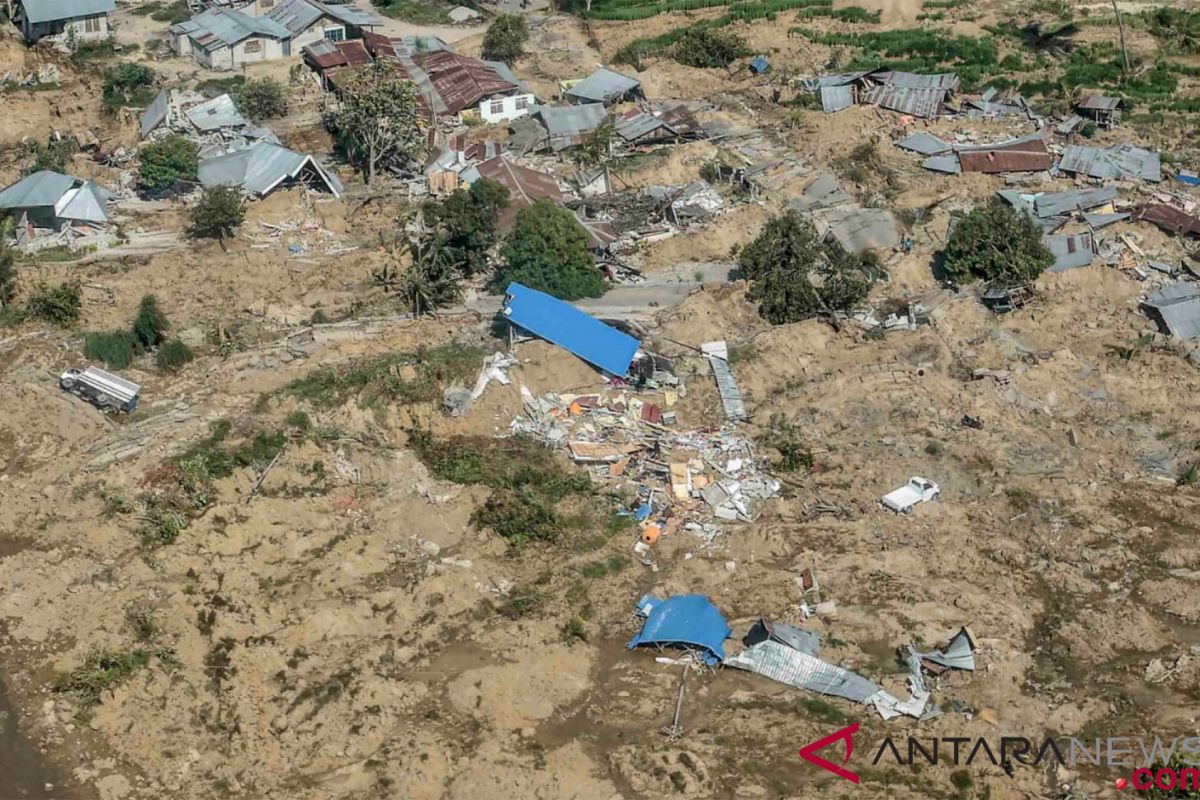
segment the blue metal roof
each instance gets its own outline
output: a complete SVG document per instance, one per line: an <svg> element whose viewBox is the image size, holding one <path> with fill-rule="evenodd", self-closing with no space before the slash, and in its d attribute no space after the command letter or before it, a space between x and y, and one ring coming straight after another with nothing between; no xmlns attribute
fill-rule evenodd
<svg viewBox="0 0 1200 800"><path fill-rule="evenodd" d="M624 376L640 344L638 340L594 318L568 303L513 281L509 284L501 311L512 323L533 334L567 350L588 363L616 376Z"/></svg>
<svg viewBox="0 0 1200 800"><path fill-rule="evenodd" d="M31 23L38 23L111 13L115 11L115 0L21 0L24 17Z"/></svg>
<svg viewBox="0 0 1200 800"><path fill-rule="evenodd" d="M724 641L732 632L721 612L704 595L676 595L664 601L647 594L639 600L637 614L647 619L641 632L628 642L627 649L633 649L641 645L686 645L702 649L708 654L704 660L711 665L724 660Z"/></svg>

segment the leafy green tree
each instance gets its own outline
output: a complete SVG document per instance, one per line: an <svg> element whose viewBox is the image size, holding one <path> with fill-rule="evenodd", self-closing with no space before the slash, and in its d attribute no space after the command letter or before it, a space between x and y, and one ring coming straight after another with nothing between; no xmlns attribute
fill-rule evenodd
<svg viewBox="0 0 1200 800"><path fill-rule="evenodd" d="M57 139L51 137L44 147L34 142L30 148L35 157L24 173L28 175L39 171L46 170L62 173L66 173L69 160L76 150L74 140L68 137Z"/></svg>
<svg viewBox="0 0 1200 800"><path fill-rule="evenodd" d="M782 324L849 309L862 302L868 294L871 281L863 259L846 251L836 240L820 241L815 228L795 211L789 211L767 222L756 239L743 249L739 259L740 269L750 282L750 298L759 304L759 314L771 324Z"/></svg>
<svg viewBox="0 0 1200 800"><path fill-rule="evenodd" d="M194 359L194 355L190 348L181 340L177 338L165 344L159 349L156 355L156 364L161 372L176 372Z"/></svg>
<svg viewBox="0 0 1200 800"><path fill-rule="evenodd" d="M610 115L593 131L583 138L580 147L576 148L575 153L576 161L585 166L594 166L604 163L610 154L613 141L616 135L616 128L614 119Z"/></svg>
<svg viewBox="0 0 1200 800"><path fill-rule="evenodd" d="M588 235L571 213L546 199L540 199L517 215L515 227L507 239L502 253L506 264L497 274L494 284L499 290L515 281L565 300L602 296L606 289L603 275L596 265L588 246Z"/></svg>
<svg viewBox="0 0 1200 800"><path fill-rule="evenodd" d="M126 368L133 360L137 343L133 335L127 330L115 330L106 332L90 332L85 334L84 354L87 358L103 361L108 368L118 370Z"/></svg>
<svg viewBox="0 0 1200 800"><path fill-rule="evenodd" d="M143 64L132 62L122 62L105 71L105 77L102 86L102 103L105 110L114 112L125 105L142 105L147 99L147 91L154 81L154 72Z"/></svg>
<svg viewBox="0 0 1200 800"><path fill-rule="evenodd" d="M701 68L717 68L726 67L734 61L750 55L750 50L743 38L731 31L703 26L693 26L687 30L675 44L672 51L673 58L679 63L689 66Z"/></svg>
<svg viewBox="0 0 1200 800"><path fill-rule="evenodd" d="M437 233L459 274L466 276L478 274L487 268L487 253L497 241L497 221L500 213L508 203L509 191L503 184L489 179L481 179L472 184L469 189L459 189L439 203L428 203L424 208L424 222Z"/></svg>
<svg viewBox="0 0 1200 800"><path fill-rule="evenodd" d="M524 18L514 14L500 14L492 22L487 29L481 48L481 56L484 60L499 61L511 66L525 54L524 47L529 34Z"/></svg>
<svg viewBox="0 0 1200 800"><path fill-rule="evenodd" d="M339 148L360 171L369 185L382 170L410 171L417 165L424 148L424 136L420 122L419 105L415 88L389 61L382 59L371 66L358 69L342 83L341 101L337 110L326 116L326 124Z"/></svg>
<svg viewBox="0 0 1200 800"><path fill-rule="evenodd" d="M132 325L132 332L136 345L144 350L151 350L159 346L166 338L166 331L171 327L168 319L158 306L156 298L153 294L146 294L140 301L139 308Z"/></svg>
<svg viewBox="0 0 1200 800"><path fill-rule="evenodd" d="M244 218L245 211L241 193L237 188L229 186L216 186L204 190L200 199L190 212L190 220L187 230L188 234L195 238L214 238L223 244L225 239L231 237Z"/></svg>
<svg viewBox="0 0 1200 800"><path fill-rule="evenodd" d="M140 152L139 171L141 185L148 189L159 189L171 186L177 181L196 181L198 176L198 147L192 142L179 134L172 134L149 144Z"/></svg>
<svg viewBox="0 0 1200 800"><path fill-rule="evenodd" d="M43 282L34 287L26 302L26 310L30 316L48 321L63 327L70 327L78 321L81 309L81 287L79 281L68 281L55 286L51 286Z"/></svg>
<svg viewBox="0 0 1200 800"><path fill-rule="evenodd" d="M1016 210L997 197L985 204L976 207L955 225L942 252L942 268L948 277L960 283L981 279L998 284L1013 285L1032 281L1054 263L1054 257L1042 241L1043 233L1030 215Z"/></svg>
<svg viewBox="0 0 1200 800"><path fill-rule="evenodd" d="M237 92L235 97L238 107L253 120L264 120L284 116L287 112L287 100L283 84L269 76L247 80Z"/></svg>

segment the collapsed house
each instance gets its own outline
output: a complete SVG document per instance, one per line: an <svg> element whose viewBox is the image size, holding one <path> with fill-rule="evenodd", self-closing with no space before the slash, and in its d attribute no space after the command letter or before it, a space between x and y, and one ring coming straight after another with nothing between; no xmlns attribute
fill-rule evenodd
<svg viewBox="0 0 1200 800"><path fill-rule="evenodd" d="M17 247L28 253L54 247L66 247L73 250L89 247L104 247L111 243L112 237L109 227L108 204L113 197L112 193L94 183L51 171L43 170L34 173L0 191L0 210L15 219L14 237Z"/></svg>
<svg viewBox="0 0 1200 800"><path fill-rule="evenodd" d="M956 174L963 172L977 172L989 174L1045 171L1053 165L1053 158L1049 151L1043 134L1039 132L998 143L977 145L951 145L949 151L935 153L922 161L922 167L934 171ZM931 149L936 147L935 137L930 136L917 142L906 140L898 146L914 151L918 146Z"/></svg>
<svg viewBox="0 0 1200 800"><path fill-rule="evenodd" d="M866 93L863 102L907 115L922 118L935 118L942 115L945 103L958 86L957 75L950 73L927 75L906 72L882 70L870 73L869 78L874 84Z"/></svg>
<svg viewBox="0 0 1200 800"><path fill-rule="evenodd" d="M506 287L501 313L510 324L521 330L565 349L589 364L613 376L622 377L626 375L640 346L639 340L596 319L566 302L515 282Z"/></svg>
<svg viewBox="0 0 1200 800"><path fill-rule="evenodd" d="M1117 213L1113 204L1117 197L1116 187L1098 187L1086 189L1026 194L1013 190L1000 190L997 195L1014 207L1031 215L1045 233L1051 233L1066 224L1074 214L1081 214L1084 221L1095 229L1129 217L1129 213Z"/></svg>
<svg viewBox="0 0 1200 800"><path fill-rule="evenodd" d="M344 189L336 175L326 169L310 155L297 153L277 144L259 142L251 146L202 160L199 165L199 180L204 187L229 186L238 187L248 195L261 198L266 196L278 188L296 185L303 185L327 192L338 198Z"/></svg>
<svg viewBox="0 0 1200 800"><path fill-rule="evenodd" d="M641 146L688 140L704 137L703 129L688 109L682 105L677 105L661 111L650 112L637 108L628 110L615 118L615 129L618 136L626 143L632 146Z"/></svg>
<svg viewBox="0 0 1200 800"><path fill-rule="evenodd" d="M338 42L325 39L305 46L302 51L303 62L317 75L321 88L328 91L332 89L331 74L336 70L370 65L374 60L362 41L358 39Z"/></svg>
<svg viewBox="0 0 1200 800"><path fill-rule="evenodd" d="M601 67L582 80L570 82L564 93L564 99L569 103L579 105L597 103L607 106L622 102L643 99L640 81L622 73Z"/></svg>
<svg viewBox="0 0 1200 800"><path fill-rule="evenodd" d="M1162 180L1161 161L1158 153L1126 143L1107 148L1073 145L1066 147L1057 167L1058 171L1100 179L1139 179L1156 183Z"/></svg>
<svg viewBox="0 0 1200 800"><path fill-rule="evenodd" d="M1189 340L1200 337L1200 285L1190 282L1178 282L1167 286L1146 296L1143 305L1152 318L1156 320L1168 335L1184 340Z"/></svg>
<svg viewBox="0 0 1200 800"><path fill-rule="evenodd" d="M1011 117L1016 117L1035 121L1040 119L1020 93L1005 94L990 86L979 99L970 99L965 102L967 119L995 119Z"/></svg>
<svg viewBox="0 0 1200 800"><path fill-rule="evenodd" d="M872 250L893 248L900 243L900 229L892 213L886 209L860 207L842 188L837 178L830 173L820 173L813 178L798 197L791 198L788 202L790 208L808 215L822 238L828 237L835 240L849 252L860 253Z"/></svg>
<svg viewBox="0 0 1200 800"><path fill-rule="evenodd" d="M509 127L509 137L505 146L517 154L527 154L548 149L557 152L579 145L607 119L607 109L600 103L574 106L537 106L528 118L516 120Z"/></svg>
<svg viewBox="0 0 1200 800"><path fill-rule="evenodd" d="M1105 129L1111 129L1120 123L1123 102L1122 98L1096 94L1082 96L1075 106L1080 115L1088 117Z"/></svg>

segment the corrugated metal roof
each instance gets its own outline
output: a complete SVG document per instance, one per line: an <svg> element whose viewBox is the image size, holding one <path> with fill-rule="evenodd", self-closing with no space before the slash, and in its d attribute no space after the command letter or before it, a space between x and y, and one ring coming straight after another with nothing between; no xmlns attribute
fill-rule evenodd
<svg viewBox="0 0 1200 800"><path fill-rule="evenodd" d="M1171 335L1186 340L1200 337L1200 286L1189 282L1182 282L1165 286L1162 290L1149 294L1144 303L1158 315Z"/></svg>
<svg viewBox="0 0 1200 800"><path fill-rule="evenodd" d="M364 30L362 40L366 46L367 50L378 58L388 58L398 61L401 57L442 50L453 52L455 48L438 37L434 36L416 36L390 37Z"/></svg>
<svg viewBox="0 0 1200 800"><path fill-rule="evenodd" d="M1131 218L1130 212L1121 212L1119 213L1087 213L1083 214L1084 221L1093 229L1099 229L1118 222L1127 220Z"/></svg>
<svg viewBox="0 0 1200 800"><path fill-rule="evenodd" d="M869 74L870 70L836 74L800 79L801 85L808 91L818 91L821 87L832 86L842 86L851 84L862 79Z"/></svg>
<svg viewBox="0 0 1200 800"><path fill-rule="evenodd" d="M941 114L946 92L944 88L917 88L888 85L870 87L867 93L865 102L902 113L923 118L934 118Z"/></svg>
<svg viewBox="0 0 1200 800"><path fill-rule="evenodd" d="M201 161L199 168L199 180L204 187L227 185L238 186L248 193L260 196L268 194L286 180L299 178L306 170L320 178L330 192L339 197L343 188L336 176L329 172L309 155L297 153L281 146L266 142L259 142L247 148Z"/></svg>
<svg viewBox="0 0 1200 800"><path fill-rule="evenodd" d="M667 135L671 133L660 119L639 110L635 109L619 116L616 121L616 132L623 140L632 141L646 137L656 132Z"/></svg>
<svg viewBox="0 0 1200 800"><path fill-rule="evenodd" d="M823 111L827 113L835 113L853 105L854 89L853 85L841 85L837 86L820 86L820 94Z"/></svg>
<svg viewBox="0 0 1200 800"><path fill-rule="evenodd" d="M583 134L594 130L603 123L607 115L607 110L601 102L574 106L538 106L535 113L539 116L551 136L569 136Z"/></svg>
<svg viewBox="0 0 1200 800"><path fill-rule="evenodd" d="M494 95L508 94L517 90L517 84L499 76L495 68L486 62L442 50L413 57L413 61L425 72L432 87L444 105L447 114L456 114L465 109L475 107L483 100Z"/></svg>
<svg viewBox="0 0 1200 800"><path fill-rule="evenodd" d="M841 188L837 177L830 173L822 173L814 177L804 189L800 196L789 200L789 205L801 211L812 211L837 207L851 204L854 200Z"/></svg>
<svg viewBox="0 0 1200 800"><path fill-rule="evenodd" d="M207 101L194 106L185 111L185 115L194 126L203 133L231 127L243 127L248 123L237 109L231 97L227 94L222 94Z"/></svg>
<svg viewBox="0 0 1200 800"><path fill-rule="evenodd" d="M501 311L513 324L572 353L588 363L615 376L624 376L640 344L638 340L592 317L570 304L515 282L507 286Z"/></svg>
<svg viewBox="0 0 1200 800"><path fill-rule="evenodd" d="M1088 95L1081 98L1077 104L1077 108L1089 110L1113 110L1118 109L1122 102L1122 98L1100 95Z"/></svg>
<svg viewBox="0 0 1200 800"><path fill-rule="evenodd" d="M106 222L108 218L106 204L109 194L90 181L76 188L68 189L54 206L56 216L63 219L90 222Z"/></svg>
<svg viewBox="0 0 1200 800"><path fill-rule="evenodd" d="M21 0L22 14L30 23L40 23L115 12L115 0Z"/></svg>
<svg viewBox="0 0 1200 800"><path fill-rule="evenodd" d="M305 31L322 18L327 17L351 26L362 27L370 27L382 24L378 18L352 5L322 3L315 0L284 0L284 2L272 9L267 16L290 31L293 36Z"/></svg>
<svg viewBox="0 0 1200 800"><path fill-rule="evenodd" d="M1059 170L1103 179L1118 178L1139 178L1153 182L1161 181L1161 161L1158 153L1136 147L1130 144L1123 144L1105 149L1095 147L1072 145L1066 148L1058 165Z"/></svg>
<svg viewBox="0 0 1200 800"><path fill-rule="evenodd" d="M603 67L598 69L567 91L566 96L587 103L595 102L608 103L617 100L632 91L640 88L640 82L636 79L618 72Z"/></svg>
<svg viewBox="0 0 1200 800"><path fill-rule="evenodd" d="M556 180L552 175L516 164L500 155L482 162L475 166L479 176L499 182L509 189L509 204L498 214L497 225L498 230L505 232L512 229L517 214L522 209L541 199L547 199L561 205L564 198Z"/></svg>
<svg viewBox="0 0 1200 800"><path fill-rule="evenodd" d="M141 115L139 122L139 137L143 138L165 121L169 112L169 89L163 89Z"/></svg>
<svg viewBox="0 0 1200 800"><path fill-rule="evenodd" d="M1034 200L1034 209L1038 217L1043 217L1067 214L1078 211L1084 211L1114 201L1117 196L1117 189L1113 187L1100 187L1091 189L1073 190L1039 194Z"/></svg>
<svg viewBox="0 0 1200 800"><path fill-rule="evenodd" d="M951 153L932 156L922 161L922 167L931 170L951 174L958 174L962 171L958 156L957 154Z"/></svg>
<svg viewBox="0 0 1200 800"><path fill-rule="evenodd" d="M41 170L30 175L0 191L0 208L7 209L45 207L53 207L66 192L79 183L77 179L63 174L47 170Z"/></svg>
<svg viewBox="0 0 1200 800"><path fill-rule="evenodd" d="M1043 237L1043 242L1055 258L1055 263L1050 267L1049 272L1061 272L1089 265L1094 257L1093 243L1091 234L1081 234L1079 235L1048 235Z"/></svg>
<svg viewBox="0 0 1200 800"><path fill-rule="evenodd" d="M897 143L897 147L924 155L935 155L952 151L952 145L934 134L926 132L915 132Z"/></svg>
<svg viewBox="0 0 1200 800"><path fill-rule="evenodd" d="M859 703L865 703L884 693L881 687L858 674L827 662L775 640L769 639L753 645L725 660L726 666L750 671L784 684L830 696L836 696Z"/></svg>
<svg viewBox="0 0 1200 800"><path fill-rule="evenodd" d="M660 119L678 136L689 136L703 131L702 127L693 114L682 103L657 113L656 116Z"/></svg>
<svg viewBox="0 0 1200 800"><path fill-rule="evenodd" d="M1153 203L1141 207L1137 212L1137 220L1149 222L1168 232L1178 235L1187 234L1200 234L1200 220L1173 206L1163 203Z"/></svg>
<svg viewBox="0 0 1200 800"><path fill-rule="evenodd" d="M871 73L872 79L880 81L883 85L907 89L940 89L944 91L952 91L956 89L959 83L957 74L951 73L929 74L922 74L900 71L888 71L884 70Z"/></svg>
<svg viewBox="0 0 1200 800"><path fill-rule="evenodd" d="M1082 117L1078 115L1072 115L1063 121L1057 128L1057 133L1064 136L1070 134L1082 121Z"/></svg>
<svg viewBox="0 0 1200 800"><path fill-rule="evenodd" d="M230 47L252 36L262 36L286 41L291 35L286 27L267 17L253 17L235 9L211 8L194 17L182 26L188 26L183 31L200 47L207 50L222 47Z"/></svg>
<svg viewBox="0 0 1200 800"><path fill-rule="evenodd" d="M899 230L893 215L888 210L873 208L843 207L824 211L822 215L829 224L829 233L847 250L854 253L859 253L869 250L894 247L900 240Z"/></svg>
<svg viewBox="0 0 1200 800"><path fill-rule="evenodd" d="M1039 133L1012 140L993 144L957 148L961 170L965 172L999 173L1010 172L1038 171L1047 169L1052 165L1053 160L1047 148L1045 140Z"/></svg>

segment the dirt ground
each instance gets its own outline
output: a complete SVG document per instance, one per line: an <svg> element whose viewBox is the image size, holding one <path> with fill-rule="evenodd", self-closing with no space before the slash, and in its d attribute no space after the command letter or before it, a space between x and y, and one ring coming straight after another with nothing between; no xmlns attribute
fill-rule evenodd
<svg viewBox="0 0 1200 800"><path fill-rule="evenodd" d="M1037 301L1004 317L991 315L970 290L949 297L926 327L879 336L814 321L771 327L759 317L743 283L705 286L649 324L642 346L671 359L687 390L677 407L679 429L710 430L724 421L708 365L693 348L724 337L751 418L740 426L771 462L770 420L791 422L813 450L812 474L791 473L754 522L730 525L712 545L684 531L664 536L654 547L655 572L633 558L634 531L611 521L622 500L602 487L573 500L558 539L515 548L477 521L494 489L441 479L420 456L421 431L483 451L506 435L530 393L609 391L593 368L546 342L518 343L510 385L491 384L466 416L447 417L437 397L371 399L361 385L333 403L296 388L378 359L450 348L504 349L489 320L466 312L412 321L373 279L409 206L399 193L368 191L343 169L348 191L340 201L288 190L251 205L237 238L108 262L20 261L19 287L78 276L85 288L81 321L70 331L25 321L0 336L0 608L0 698L21 724L0 717L0 757L42 762L21 774L21 790L68 798L410 798L414 800L682 798L1099 798L1117 796L1112 769L871 765L856 749L857 787L798 759L798 748L855 721L863 737L1190 736L1200 709L1199 491L1177 483L1200 449L1200 372L1169 346L1133 346L1151 326L1137 306L1143 285L1101 264L1039 279ZM767 79L663 64L640 74L650 98L704 98L707 117L758 130L803 167L776 195L751 197L723 186L724 213L636 251L651 273L695 262L729 262L817 171L838 173L849 193L912 216L912 252L880 254L888 277L872 290L877 302L937 289L932 267L951 217L1004 187L1002 176L925 174L916 157L891 147L897 120L862 107L831 115L770 105ZM673 714L680 669L628 648L640 596L704 593L724 612L738 640L759 617L801 623L800 573L811 567L837 612L802 622L824 638L822 655L906 697L904 646L938 647L968 624L978 646L975 672L950 672L933 681L940 718L883 722L872 710L727 668L689 676L678 741L660 733ZM60 371L83 363L83 333L127 326L144 294L153 293L197 359L178 373L162 373L145 354L122 373L144 387L134 416L106 416L56 387ZM59 90L2 94L0 175L7 184L25 168L20 139L87 125L114 142L133 142L133 119L100 115L96 70L69 70ZM592 40L576 21L557 16L534 25L535 51L516 70L541 92L602 62L628 41L679 25L678 14L631 23L595 23ZM152 546L142 535L157 513L143 498L184 479L180 459L211 447L252 447L259 436L282 436L277 460L236 462L212 484L173 542ZM696 141L630 164L616 178L628 190L693 180L721 146ZM787 33L791 15L738 28L794 75L824 64L830 51ZM144 663L86 704L60 682L98 652L144 655ZM939 482L942 497L903 516L882 511L877 499L916 474ZM178 229L185 207L167 200L119 212L128 230ZM1179 258L1179 241L1143 224L1118 224L1105 235L1134 234L1149 254ZM996 139L1019 131L1005 124L945 120L927 129ZM913 25L919 3L883 1L884 25ZM113 183L120 173L76 154L69 171ZM4 38L0 57L35 69L43 55ZM878 155L865 175L843 156L865 143ZM411 366L390 363L373 379L404 387ZM1102 134L1100 142L1174 135L1142 128ZM300 124L289 134L328 149L323 133ZM186 81L190 67L165 59L161 69ZM478 31L459 29L464 52L478 47ZM162 35L131 21L121 36ZM560 452L538 458L575 474Z"/></svg>

